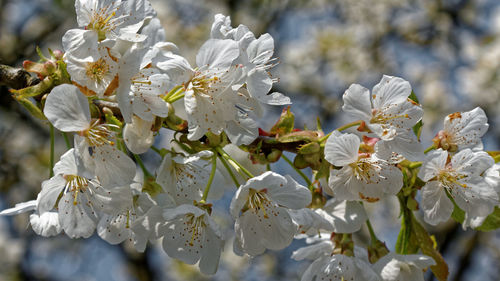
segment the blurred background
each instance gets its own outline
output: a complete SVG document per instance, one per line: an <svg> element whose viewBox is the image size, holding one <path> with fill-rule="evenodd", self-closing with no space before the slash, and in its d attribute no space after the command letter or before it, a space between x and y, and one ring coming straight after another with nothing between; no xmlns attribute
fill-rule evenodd
<svg viewBox="0 0 500 281"><path fill-rule="evenodd" d="M257 36L268 31L275 39L275 55L281 63L273 69L273 75L280 78L274 89L291 97L297 126L315 127L316 117L321 118L325 131L330 131L347 121L341 111L343 92L354 82L371 89L384 74L402 77L410 82L425 110L423 140L425 147L441 127L446 114L481 106L489 117L490 129L484 139L486 150L498 150L500 146L500 53L500 2L493 0L464 1L460 0L335 0L249 0L243 1L151 0L167 33L167 40L177 44L181 54L193 63L198 48L208 37L215 13L230 15L234 26L245 23ZM72 240L63 235L48 239L36 237L28 225L28 215L21 215L11 218L0 217L0 280L283 280L298 280L309 263L290 260L291 253L306 243L297 241L284 251L272 251L253 259L237 257L233 254L230 235L217 275L210 277L200 275L197 268L169 259L158 245L151 245L145 253L137 253L127 244L111 246L95 235L89 239ZM49 140L48 126L36 120L11 98L5 87L0 87L0 210L35 198L42 181L48 178ZM74 2L70 0L0 0L0 64L21 66L24 59L37 60L35 47L61 49L61 38L65 31L76 26ZM450 280L500 280L500 231L484 233L462 230L460 225L450 222L436 227L428 227L450 267ZM370 205L370 217L378 235L393 250L399 229L397 201L388 200ZM218 203L219 223L230 230L233 223L226 213L231 193ZM268 108L262 127L269 130L282 108ZM66 150L61 136L56 139L56 159ZM279 163L273 169L296 176L291 169ZM146 153L146 161L152 167L160 160ZM361 244L366 243L366 235L362 232L357 238ZM431 274L426 274L426 280L434 280Z"/></svg>

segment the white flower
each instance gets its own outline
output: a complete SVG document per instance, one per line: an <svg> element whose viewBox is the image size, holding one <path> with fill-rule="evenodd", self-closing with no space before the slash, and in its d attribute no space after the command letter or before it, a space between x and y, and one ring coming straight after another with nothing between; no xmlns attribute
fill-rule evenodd
<svg viewBox="0 0 500 281"><path fill-rule="evenodd" d="M136 116L132 116L132 123L125 124L123 131L123 138L125 143L130 151L135 154L141 154L147 152L154 142L154 135L152 129L153 124L154 126L154 121L146 121Z"/></svg>
<svg viewBox="0 0 500 281"><path fill-rule="evenodd" d="M75 0L75 6L78 25L84 28L90 32L94 32L100 40L107 38L116 38L120 36L125 36L136 33L142 26L144 20L148 17L153 17L155 13L148 0L131 0L127 1L115 0Z"/></svg>
<svg viewBox="0 0 500 281"><path fill-rule="evenodd" d="M469 148L475 151L479 151L483 149L481 138L486 132L489 126L487 122L487 118L484 112L481 108L477 107L469 112L456 112L447 116L444 121L444 128L436 136L434 140L436 146L453 152L467 148Z"/></svg>
<svg viewBox="0 0 500 281"><path fill-rule="evenodd" d="M244 185L240 186L232 200L230 207L230 214L236 219L235 226L236 237L234 242L236 247L253 256L259 255L267 249L279 250L284 248L291 243L298 227L294 224L288 211L290 209L298 209L306 207L311 201L311 193L307 188L299 184L288 175L284 177L278 174L269 171L261 175L248 180Z"/></svg>
<svg viewBox="0 0 500 281"><path fill-rule="evenodd" d="M121 55L112 49L114 42L108 41L104 41L91 46L89 44L93 44L90 40L87 45L78 46L86 51L82 53L79 51L71 51L74 46L67 46L67 41L72 40L73 33L67 32L63 38L63 46L65 46L66 54L65 52L64 60L67 64L67 72L71 75L71 79L79 85L91 91L101 97L107 94L107 90L110 86L117 75L118 71L118 60Z"/></svg>
<svg viewBox="0 0 500 281"><path fill-rule="evenodd" d="M178 205L191 203L194 201L198 201L202 198L203 192L206 187L210 174L211 163L210 159L213 157L213 153L209 151L203 151L196 154L189 156L178 155L174 157L170 154L166 154L157 172L156 182L162 186L166 193L173 197ZM217 171L215 177L212 183L208 198L213 199L218 199L222 196L225 189L222 177Z"/></svg>
<svg viewBox="0 0 500 281"><path fill-rule="evenodd" d="M496 191L500 199L500 164L495 163L495 164L488 169L484 174L484 177L487 183Z"/></svg>
<svg viewBox="0 0 500 281"><path fill-rule="evenodd" d="M332 198L326 203L324 207L312 210L307 208L303 209L289 211L295 223L299 225L298 233L304 233L312 235L317 233L321 230L338 233L352 233L358 231L367 219L366 212L362 205L357 202L347 201L342 201Z"/></svg>
<svg viewBox="0 0 500 281"><path fill-rule="evenodd" d="M128 48L121 58L117 67L119 72L117 72L119 85L116 91L117 100L124 120L128 123L132 123L132 115L134 114L147 121L153 121L155 116L162 117L167 117L168 113L168 104L161 98L170 87L170 78L165 74L161 74L159 69L153 67L149 67L150 60L146 55L147 49L143 49L133 46Z"/></svg>
<svg viewBox="0 0 500 281"><path fill-rule="evenodd" d="M43 182L41 191L38 198L37 210L41 220L44 213L52 211L55 208L58 212L59 222L61 227L67 235L73 238L81 237L88 238L93 232L96 226L99 216L100 211L108 213L123 209L132 199L131 191L129 187L120 187L106 188L100 185L99 181L94 178L88 178L88 173L84 170L82 165L78 163L79 159L75 155L75 150L71 149L63 155L58 163L54 167L54 176L50 179Z"/></svg>
<svg viewBox="0 0 500 281"><path fill-rule="evenodd" d="M374 154L362 153L358 153L360 142L359 138L353 134L342 134L338 131L334 131L327 141L325 147L325 159L334 166L343 167L340 169L331 169L328 187L324 189L328 193L335 196L339 200L359 200L376 201L387 195L395 195L401 188L403 184L401 171L394 165L387 161L379 158Z"/></svg>
<svg viewBox="0 0 500 281"><path fill-rule="evenodd" d="M44 113L50 122L58 129L64 132L76 132L82 136L75 136L75 147L87 168L91 171L95 173L101 184L106 186L111 185L123 186L131 184L135 173L136 167L134 162L124 153L116 148L112 140L113 134L108 124L100 124L98 120L92 122L90 114L88 100L80 91L76 86L64 84L54 88L48 96L45 104Z"/></svg>
<svg viewBox="0 0 500 281"><path fill-rule="evenodd" d="M452 201L448 198L447 193L453 198L458 207L465 211L465 216L464 227L468 226L475 218L489 215L498 203L498 196L496 192L485 180L481 175L490 167L493 165L493 160L486 152L474 152L469 149L465 149L455 154L448 162L448 152L441 149L429 152L419 172L418 176L423 180L427 182L422 189L422 198L421 207L424 212L424 218L426 222L435 225L446 220L450 217L454 207Z"/></svg>
<svg viewBox="0 0 500 281"><path fill-rule="evenodd" d="M344 104L342 108L344 111L365 122L367 126L382 141L376 145L385 145L386 147L380 151L398 153L411 160L419 160L423 152L421 146L411 128L423 117L423 111L420 105L409 99L411 92L411 87L409 83L401 78L384 75L379 84L375 85L370 98L370 94L369 90L357 84L352 84L343 96ZM382 158L386 158L390 155L383 155Z"/></svg>
<svg viewBox="0 0 500 281"><path fill-rule="evenodd" d="M163 235L163 247L165 251L170 257L178 259L189 264L193 264L199 261L199 266L202 273L209 274L214 274L217 270L221 252L224 244L222 239L222 235L217 225L206 211L192 205L181 205L174 209L168 209L164 211L164 217L167 221L166 225L160 230Z"/></svg>
<svg viewBox="0 0 500 281"><path fill-rule="evenodd" d="M270 34L267 33L262 35L257 39L253 33L245 25L240 25L236 28L232 28L230 18L218 13L214 18L211 31L211 37L218 39L232 39L238 42L241 50L241 54L239 60L244 66L247 75L246 82L248 91L252 97L263 103L273 105L280 105L291 104L290 99L282 94L275 92L269 95L268 94L272 87L272 84L278 80L273 79L268 70L276 65L275 61L272 57L274 52L274 41Z"/></svg>
<svg viewBox="0 0 500 281"><path fill-rule="evenodd" d="M339 254L333 254L334 247L332 242L328 240L324 240L319 243L301 248L293 253L292 258L296 260L310 259L315 261L306 269L302 276L301 281L326 280L345 281L343 280L370 281L381 280L379 276L373 271L368 263L362 258L361 258Z"/></svg>
<svg viewBox="0 0 500 281"><path fill-rule="evenodd" d="M424 255L400 255L391 252L380 259L373 265L373 269L381 276L384 281L424 281L423 271L428 267L436 264L432 258Z"/></svg>
<svg viewBox="0 0 500 281"><path fill-rule="evenodd" d="M102 216L97 226L97 233L101 238L111 244L118 244L128 239L132 241L136 250L142 252L146 249L147 242L158 238L157 230L158 226L165 223L162 213L165 208L172 208L176 205L169 196L165 194L158 194L154 200L149 194L141 192L140 194L134 195L134 199L128 207L124 210L114 214L106 214Z"/></svg>

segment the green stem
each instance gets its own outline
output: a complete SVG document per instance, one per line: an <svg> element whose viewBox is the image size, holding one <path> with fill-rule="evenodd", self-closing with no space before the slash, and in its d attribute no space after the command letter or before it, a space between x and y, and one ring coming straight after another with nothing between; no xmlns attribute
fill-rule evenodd
<svg viewBox="0 0 500 281"><path fill-rule="evenodd" d="M239 188L240 185L236 177L230 167L226 160L219 154L217 154L220 160L221 161L225 168L228 172L231 178L235 184L236 188Z"/></svg>
<svg viewBox="0 0 500 281"><path fill-rule="evenodd" d="M142 159L138 156L140 155L133 154L134 157L136 161L139 165L143 172L145 177L150 177L152 176L146 168L143 162L142 163Z"/></svg>
<svg viewBox="0 0 500 281"><path fill-rule="evenodd" d="M236 170L241 171L247 176L250 178L252 178L255 176L250 172L243 166L234 159L228 154L220 147L216 147L217 152L219 152L219 154L231 163L235 164L238 168L238 169Z"/></svg>
<svg viewBox="0 0 500 281"><path fill-rule="evenodd" d="M211 185L215 176L217 159L216 155L214 154L212 158L212 167L210 175L205 189L203 195L201 199L201 202L206 202L207 197L210 190Z"/></svg>
<svg viewBox="0 0 500 281"><path fill-rule="evenodd" d="M372 244L376 242L378 240L377 236L376 236L371 223L368 217L367 216L366 223L371 239L371 242ZM360 203L364 209L364 205L363 202L360 202Z"/></svg>
<svg viewBox="0 0 500 281"><path fill-rule="evenodd" d="M413 169L417 168L422 166L422 162L418 161L419 162L413 162L408 165L408 168Z"/></svg>
<svg viewBox="0 0 500 281"><path fill-rule="evenodd" d="M267 163L266 166L266 170L268 171L272 171L270 164L271 163Z"/></svg>
<svg viewBox="0 0 500 281"><path fill-rule="evenodd" d="M173 96L172 98L171 96L167 102L171 104L177 101L178 100L182 99L184 97L184 93L181 93L183 94Z"/></svg>
<svg viewBox="0 0 500 281"><path fill-rule="evenodd" d="M367 217L366 224L369 231L372 243L374 243L379 239L376 236L370 221Z"/></svg>
<svg viewBox="0 0 500 281"><path fill-rule="evenodd" d="M71 143L68 136L66 132L61 132L62 135L65 141L67 148L67 149L71 149L72 147Z"/></svg>
<svg viewBox="0 0 500 281"><path fill-rule="evenodd" d="M309 189L311 190L313 189L313 185L311 181L303 172L293 165L293 162L287 157L286 157L283 153L281 157L297 172L304 180L307 184Z"/></svg>
<svg viewBox="0 0 500 281"><path fill-rule="evenodd" d="M151 149L161 156L163 156L160 149L156 148L155 146L151 146Z"/></svg>
<svg viewBox="0 0 500 281"><path fill-rule="evenodd" d="M437 148L436 147L434 144L430 146L424 151L424 154L426 154L430 151Z"/></svg>
<svg viewBox="0 0 500 281"><path fill-rule="evenodd" d="M182 87L182 91L184 90L182 85L179 85L175 87L167 93L167 94L163 99L167 102L169 102L169 98L181 90Z"/></svg>
<svg viewBox="0 0 500 281"><path fill-rule="evenodd" d="M54 166L54 158L55 150L54 152L55 144L55 139L54 132L54 128L52 124L49 124L50 128L50 165L49 176L52 177L54 176L53 168Z"/></svg>
<svg viewBox="0 0 500 281"><path fill-rule="evenodd" d="M345 130L349 128L361 125L362 121L360 120L356 121L355 121L347 124L343 126L336 129L336 130L340 132Z"/></svg>
<svg viewBox="0 0 500 281"><path fill-rule="evenodd" d="M335 132L335 130L340 132L345 130L349 128L361 125L362 121L361 120L357 120L359 121L352 122L338 128L334 130ZM333 132L333 131L323 137L319 139L319 142L322 142L329 138L329 137Z"/></svg>

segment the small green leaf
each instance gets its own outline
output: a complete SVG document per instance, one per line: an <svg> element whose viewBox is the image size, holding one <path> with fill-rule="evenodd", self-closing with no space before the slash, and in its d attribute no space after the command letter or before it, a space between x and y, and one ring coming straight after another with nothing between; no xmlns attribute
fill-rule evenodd
<svg viewBox="0 0 500 281"><path fill-rule="evenodd" d="M278 136L284 135L293 131L294 127L294 115L290 110L290 106L286 107L288 108L283 109L282 113L280 117L280 118L271 129L270 132L273 135L280 135Z"/></svg>

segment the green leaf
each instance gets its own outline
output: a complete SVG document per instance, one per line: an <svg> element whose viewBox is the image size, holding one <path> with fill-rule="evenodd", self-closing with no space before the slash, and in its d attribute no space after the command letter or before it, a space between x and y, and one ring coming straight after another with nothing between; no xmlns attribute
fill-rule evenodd
<svg viewBox="0 0 500 281"><path fill-rule="evenodd" d="M412 214L411 223L413 232L421 250L423 254L431 257L436 261L436 265L430 267L432 271L438 280L442 281L446 281L449 274L448 267L444 259L439 252L435 247L435 241L428 233L422 225L417 221Z"/></svg>
<svg viewBox="0 0 500 281"><path fill-rule="evenodd" d="M420 137L422 129L423 123L421 119L417 124L413 126L413 131L417 137L420 142ZM412 101L416 103L417 104L419 104L419 101L415 93L412 91L408 98Z"/></svg>
<svg viewBox="0 0 500 281"><path fill-rule="evenodd" d="M412 91L408 98L417 103L419 103L419 101L415 93Z"/></svg>

